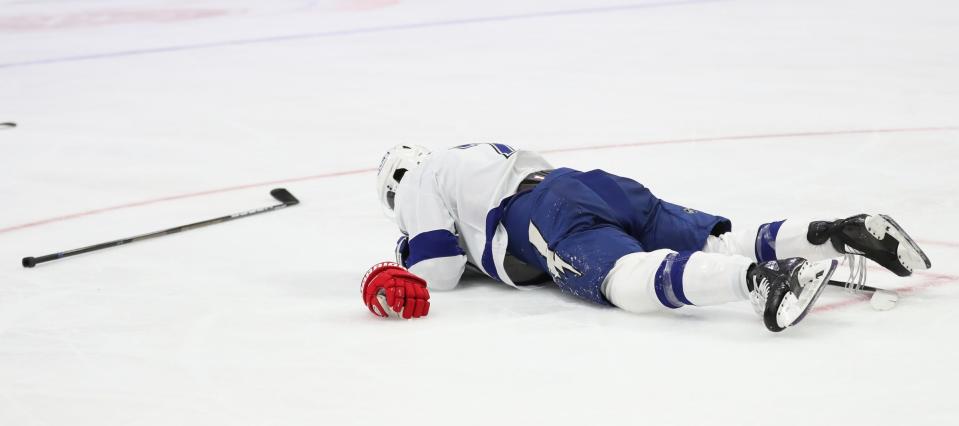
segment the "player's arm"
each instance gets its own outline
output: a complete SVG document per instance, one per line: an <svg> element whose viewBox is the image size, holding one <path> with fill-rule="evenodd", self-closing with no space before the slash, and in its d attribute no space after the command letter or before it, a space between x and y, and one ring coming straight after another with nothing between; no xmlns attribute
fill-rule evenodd
<svg viewBox="0 0 959 426"><path fill-rule="evenodd" d="M424 278L431 289L448 290L456 287L465 269L466 259L463 250L459 247L456 236L450 230L438 229L417 234L408 240L409 255L404 263L411 272Z"/></svg>
<svg viewBox="0 0 959 426"><path fill-rule="evenodd" d="M410 237L402 237L397 246L397 262L408 268L410 272L425 279L430 289L447 290L456 287L465 269L466 261L465 251L459 246L453 218L437 194L423 190L406 202L415 203L410 206L401 206L405 214L403 218Z"/></svg>

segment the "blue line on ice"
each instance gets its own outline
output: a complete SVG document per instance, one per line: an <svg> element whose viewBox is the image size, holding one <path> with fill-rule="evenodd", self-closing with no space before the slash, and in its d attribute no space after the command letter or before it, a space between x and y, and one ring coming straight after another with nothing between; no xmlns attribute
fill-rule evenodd
<svg viewBox="0 0 959 426"><path fill-rule="evenodd" d="M31 60L11 63L0 63L0 68L11 68L132 56L245 45L281 42L308 39L327 38L376 33L391 32L429 28L487 23L578 15L595 14L686 5L724 1L729 0L679 0L662 2L633 4L588 8L525 13L519 14L466 18L391 25L332 31L295 34L276 36L222 41L130 50Z"/></svg>

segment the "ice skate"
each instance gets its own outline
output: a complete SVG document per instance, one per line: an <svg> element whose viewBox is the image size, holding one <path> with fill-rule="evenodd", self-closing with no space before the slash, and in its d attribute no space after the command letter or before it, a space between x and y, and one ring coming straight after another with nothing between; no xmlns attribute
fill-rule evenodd
<svg viewBox="0 0 959 426"><path fill-rule="evenodd" d="M931 262L915 241L889 216L881 214L870 215L862 214L852 217L831 222L823 221L811 222L807 239L814 244L823 244L829 240L838 252L856 255L861 255L879 264L899 276L909 276L916 270L923 270L931 268Z"/></svg>
<svg viewBox="0 0 959 426"><path fill-rule="evenodd" d="M761 263L751 267L747 274L747 286L750 291L750 299L756 312L763 318L763 322L770 331L778 332L801 321L816 301L838 265L838 261L833 260L811 263L802 258L792 258Z"/></svg>

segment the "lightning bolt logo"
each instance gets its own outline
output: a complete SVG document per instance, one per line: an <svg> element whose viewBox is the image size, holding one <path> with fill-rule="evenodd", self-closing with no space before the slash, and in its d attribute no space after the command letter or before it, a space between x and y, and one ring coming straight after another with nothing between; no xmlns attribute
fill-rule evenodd
<svg viewBox="0 0 959 426"><path fill-rule="evenodd" d="M549 249L547 243L541 233L531 221L529 228L529 241L546 260L548 269L551 275L556 278L562 277L567 271L572 273L577 276L583 275L571 265L562 259L554 252Z"/></svg>

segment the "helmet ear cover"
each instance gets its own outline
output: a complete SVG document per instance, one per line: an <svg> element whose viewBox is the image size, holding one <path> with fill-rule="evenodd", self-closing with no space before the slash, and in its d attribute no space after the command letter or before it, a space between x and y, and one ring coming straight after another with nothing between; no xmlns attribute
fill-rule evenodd
<svg viewBox="0 0 959 426"><path fill-rule="evenodd" d="M386 195L386 199L388 206L391 210L395 208L395 190L388 190ZM408 170L404 168L398 168L393 174L393 178L398 184L402 179Z"/></svg>
<svg viewBox="0 0 959 426"><path fill-rule="evenodd" d="M395 191L390 190L392 191L388 191L386 195L386 199L388 206L391 210L395 209Z"/></svg>

